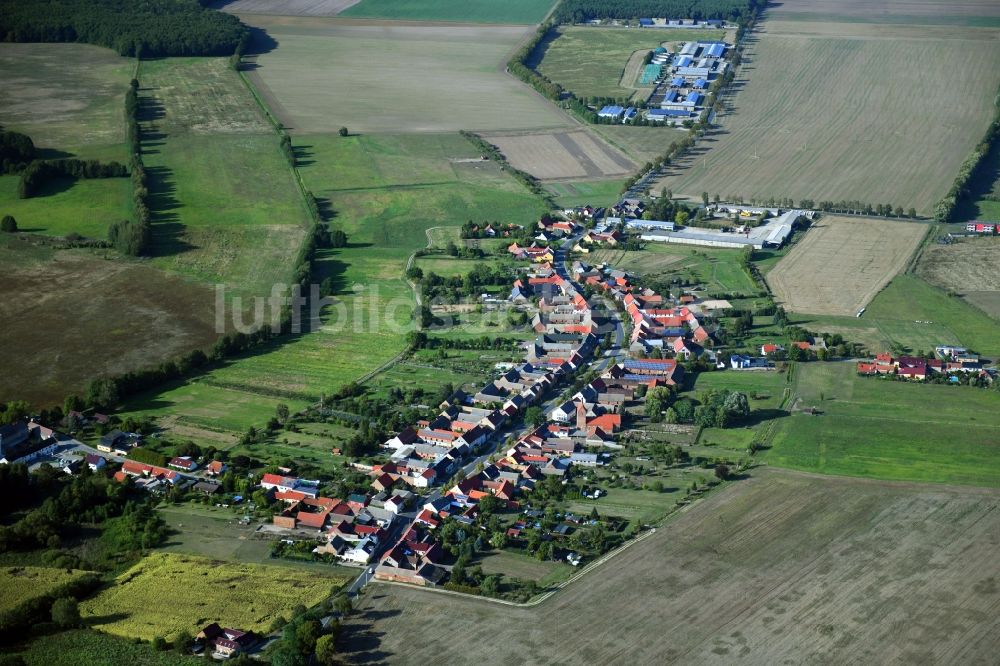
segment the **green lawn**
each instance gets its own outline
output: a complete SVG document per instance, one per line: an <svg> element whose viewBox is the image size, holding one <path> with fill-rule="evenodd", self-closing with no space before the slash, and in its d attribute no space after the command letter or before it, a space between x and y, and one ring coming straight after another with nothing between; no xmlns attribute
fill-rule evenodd
<svg viewBox="0 0 1000 666"><path fill-rule="evenodd" d="M579 27L563 27L559 29L558 37L549 44L536 68L539 72L580 97L629 97L634 91L634 81L621 81L626 87L619 84L632 53L638 50L649 51L663 44L673 44L694 39L704 40L721 39L724 33L720 31L698 31L696 35L687 30L649 30Z"/></svg>
<svg viewBox="0 0 1000 666"><path fill-rule="evenodd" d="M16 219L20 230L58 236L64 236L74 232L90 238L106 238L109 225L113 222L131 218L131 184L129 178L83 179L59 178L47 182L36 196L26 199L19 199L17 194L19 175L0 176L0 215L11 215Z"/></svg>
<svg viewBox="0 0 1000 666"><path fill-rule="evenodd" d="M340 13L339 16L361 18L378 18L400 20L445 21L484 23L534 24L541 21L553 4L553 0L505 0L501 2L494 0L363 0L360 3Z"/></svg>
<svg viewBox="0 0 1000 666"><path fill-rule="evenodd" d="M817 406L823 414L812 416L799 412L779 420L771 449L765 453L765 460L772 465L829 474L1000 487L1000 395L995 391L957 386L914 384L856 376L853 363L813 363L798 365L794 396L801 399L800 406Z"/></svg>
<svg viewBox="0 0 1000 666"><path fill-rule="evenodd" d="M739 263L741 251L724 249L719 250L674 244L647 242L641 251L628 251L613 249L596 251L589 255L589 263L605 261L619 268L650 278L654 277L677 276L702 286L710 294L728 294L751 295L757 294L759 289Z"/></svg>
<svg viewBox="0 0 1000 666"><path fill-rule="evenodd" d="M916 349L921 348L927 350L939 343L932 337L916 338L914 331L932 330L937 326L949 332L956 341L982 354L994 357L1000 356L1000 335L996 322L984 313L932 286L922 279L910 274L903 274L895 278L869 305L862 319L873 319L889 338ZM916 322L934 322L929 324Z"/></svg>
<svg viewBox="0 0 1000 666"><path fill-rule="evenodd" d="M608 488L607 494L595 500L581 498L567 503L567 510L587 516L594 507L602 515L632 519L637 519L645 523L655 522L667 514L683 496L684 491L692 481L697 481L700 486L707 477L694 474L682 474L679 470L675 470L667 477L660 479L671 491L661 493L645 490L618 488Z"/></svg>
<svg viewBox="0 0 1000 666"><path fill-rule="evenodd" d="M609 206L618 201L624 181L615 179L616 180L587 181L547 184L547 188L553 195L554 201L558 207L573 207L587 205L596 207Z"/></svg>

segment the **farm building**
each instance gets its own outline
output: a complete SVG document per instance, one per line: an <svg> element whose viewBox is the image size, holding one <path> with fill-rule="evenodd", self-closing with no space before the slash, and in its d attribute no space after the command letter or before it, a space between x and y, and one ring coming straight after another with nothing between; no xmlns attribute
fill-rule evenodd
<svg viewBox="0 0 1000 666"><path fill-rule="evenodd" d="M661 229L654 229L642 233L640 238L649 241L714 247L737 248L752 246L756 249L762 249L766 247L781 247L791 234L793 224L805 212L798 210L791 210L765 224L741 233L724 232L710 228L686 227L678 232Z"/></svg>
<svg viewBox="0 0 1000 666"><path fill-rule="evenodd" d="M606 105L598 113L598 117L616 119L622 116L625 110L623 107L616 105Z"/></svg>
<svg viewBox="0 0 1000 666"><path fill-rule="evenodd" d="M686 42L679 52L683 56L692 56L696 55L699 47L696 42Z"/></svg>
<svg viewBox="0 0 1000 666"><path fill-rule="evenodd" d="M694 60L691 56L685 55L679 55L674 58L672 65L678 68L683 67L687 67L691 66Z"/></svg>
<svg viewBox="0 0 1000 666"><path fill-rule="evenodd" d="M645 66L640 78L640 85L648 85L654 83L661 76L662 70L662 66L658 64L652 64L652 63Z"/></svg>
<svg viewBox="0 0 1000 666"><path fill-rule="evenodd" d="M685 66L678 66L675 73L678 75L687 78L692 78L696 79L701 78L706 78L711 75L711 70L707 67Z"/></svg>
<svg viewBox="0 0 1000 666"><path fill-rule="evenodd" d="M703 78L699 78L692 83L692 87L698 89L704 89L709 86L707 80Z"/></svg>
<svg viewBox="0 0 1000 666"><path fill-rule="evenodd" d="M623 124L633 119L637 115L637 110L633 107L628 107L625 111L622 117L622 122Z"/></svg>
<svg viewBox="0 0 1000 666"><path fill-rule="evenodd" d="M708 43L702 55L706 57L719 58L723 56L727 45L721 42L714 42L712 43Z"/></svg>
<svg viewBox="0 0 1000 666"><path fill-rule="evenodd" d="M966 231L982 234L994 234L998 226L994 223L988 223L977 221L966 224Z"/></svg>
<svg viewBox="0 0 1000 666"><path fill-rule="evenodd" d="M651 18L640 18L639 23L640 27L651 27L655 24Z"/></svg>
<svg viewBox="0 0 1000 666"><path fill-rule="evenodd" d="M678 109L651 109L647 111L646 116L648 120L655 121L682 120L690 117L692 113L688 110Z"/></svg>
<svg viewBox="0 0 1000 666"><path fill-rule="evenodd" d="M631 230L658 230L675 231L675 223L671 221L651 220L634 219L626 221L626 227Z"/></svg>
<svg viewBox="0 0 1000 666"><path fill-rule="evenodd" d="M673 77L670 84L673 87L683 87L686 83L684 77Z"/></svg>

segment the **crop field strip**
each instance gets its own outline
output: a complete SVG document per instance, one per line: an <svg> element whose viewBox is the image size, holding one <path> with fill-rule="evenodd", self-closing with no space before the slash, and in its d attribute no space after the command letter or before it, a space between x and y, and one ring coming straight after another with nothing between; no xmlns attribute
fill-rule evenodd
<svg viewBox="0 0 1000 666"><path fill-rule="evenodd" d="M335 132L342 126L360 132L419 132L567 127L572 124L562 111L504 72L504 62L529 30L519 26L421 25L373 25L336 19L256 16L243 16L244 22L266 31L280 46L255 57L256 67L247 74L277 118L295 134ZM365 90L365 95L343 94L350 90Z"/></svg>
<svg viewBox="0 0 1000 666"><path fill-rule="evenodd" d="M926 215L949 187L954 174L977 142L994 114L993 99L1000 80L1000 42L997 30L930 26L881 26L855 23L826 24L767 20L754 38L736 81L738 93L725 99L727 109L701 150L678 163L658 185L695 198L703 191L747 198L777 196L823 200L856 200L914 208Z"/></svg>
<svg viewBox="0 0 1000 666"><path fill-rule="evenodd" d="M581 128L576 130L530 133L518 133L508 132L483 135L484 139L497 146L512 165L544 181L584 179L600 179L612 177L622 177L631 173L638 167L635 163L588 130Z"/></svg>
<svg viewBox="0 0 1000 666"><path fill-rule="evenodd" d="M888 661L905 654L912 659L980 663L997 649L997 591L993 552L1000 519L1000 495L993 491L835 479L760 469L751 476L677 514L649 538L634 545L536 607L516 608L410 588L375 584L365 595L361 615L347 626L348 655L354 659L459 661L478 645L503 646L477 653L481 663L731 663L734 657L759 663ZM413 631L420 631L425 640L412 642ZM586 632L565 630L567 626L588 627ZM891 577L893 592L880 591Z"/></svg>
<svg viewBox="0 0 1000 666"><path fill-rule="evenodd" d="M376 19L460 22L499 24L537 24L545 17L555 0L505 0L501 3L494 0L363 0L340 13L343 17Z"/></svg>
<svg viewBox="0 0 1000 666"><path fill-rule="evenodd" d="M236 14L257 14L287 16L301 16L326 17L335 16L355 5L362 0L216 0L211 6L220 10Z"/></svg>
<svg viewBox="0 0 1000 666"><path fill-rule="evenodd" d="M791 312L851 316L868 303L906 264L917 249L929 228L919 223L831 216L823 215L766 276L778 304Z"/></svg>

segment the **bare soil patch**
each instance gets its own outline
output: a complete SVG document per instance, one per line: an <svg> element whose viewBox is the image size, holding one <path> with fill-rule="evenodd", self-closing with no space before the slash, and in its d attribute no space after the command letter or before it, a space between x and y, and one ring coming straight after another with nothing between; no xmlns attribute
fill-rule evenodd
<svg viewBox="0 0 1000 666"><path fill-rule="evenodd" d="M213 7L229 13L235 13L296 16L334 16L347 9L357 4L361 0L221 0L213 3Z"/></svg>
<svg viewBox="0 0 1000 666"><path fill-rule="evenodd" d="M635 163L622 153L588 130L582 129L546 132L489 134L483 138L498 146L513 166L529 173L542 180L596 179L627 175L636 169Z"/></svg>
<svg viewBox="0 0 1000 666"><path fill-rule="evenodd" d="M634 545L533 608L509 607L484 601L377 583L367 589L358 617L347 624L346 637L351 662L408 663L463 663L471 653L482 664L677 663L882 663L893 661L990 664L1000 644L996 607L1000 600L1000 567L994 555L1000 529L1000 492L936 486L862 481L761 470L750 478L712 495L673 518L649 538Z"/></svg>
<svg viewBox="0 0 1000 666"><path fill-rule="evenodd" d="M766 277L776 299L788 311L814 314L853 315L870 301L904 266L918 246L927 230L924 224L871 219L826 216L814 224L803 237Z"/></svg>

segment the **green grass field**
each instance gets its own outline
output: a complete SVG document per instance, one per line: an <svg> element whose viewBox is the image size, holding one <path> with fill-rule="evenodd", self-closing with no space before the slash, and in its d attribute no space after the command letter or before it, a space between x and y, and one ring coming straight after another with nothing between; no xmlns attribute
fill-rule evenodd
<svg viewBox="0 0 1000 666"><path fill-rule="evenodd" d="M358 18L374 18L396 20L445 21L484 23L534 24L541 21L553 4L553 0L509 0L499 3L494 0L364 0L340 13L339 16Z"/></svg>
<svg viewBox="0 0 1000 666"><path fill-rule="evenodd" d="M649 51L663 44L673 45L677 43L694 39L706 40L723 38L723 31L699 31L695 34L688 30L646 30L585 27L560 27L558 37L549 43L540 61L534 66L539 72L580 97L630 97L635 90L633 81L621 81L626 65L633 53L638 50Z"/></svg>
<svg viewBox="0 0 1000 666"><path fill-rule="evenodd" d="M124 98L134 67L134 60L119 56L109 49L83 44L2 43L0 47L0 77L4 91L0 98L0 124L8 129L28 134L37 147L47 151L46 157L74 156L85 159L125 160Z"/></svg>
<svg viewBox="0 0 1000 666"><path fill-rule="evenodd" d="M696 198L703 191L729 196L810 198L816 200L857 200L913 208L925 215L946 192L956 173L994 116L994 99L1000 79L1000 43L995 30L922 26L903 27L768 21L756 44L750 47L751 66L741 69L737 77L738 92L725 102L728 110L720 119L722 132L707 137L705 153L677 162L666 178L657 184ZM941 107L957 97L963 102L942 117ZM883 63L895 62L891 75L885 75Z"/></svg>
<svg viewBox="0 0 1000 666"><path fill-rule="evenodd" d="M36 196L26 199L19 199L17 195L19 176L15 175L0 176L0 215L12 215L17 221L19 230L50 235L63 236L74 232L90 238L106 238L109 225L113 222L131 218L131 184L129 178L81 179L60 178L47 182Z"/></svg>
<svg viewBox="0 0 1000 666"><path fill-rule="evenodd" d="M287 619L294 606L301 603L308 607L317 604L342 585L346 579L322 574L316 570L302 571L293 568L222 562L199 557L157 552L149 555L118 578L115 584L81 604L81 616L94 628L119 636L149 640L157 636L170 637L181 631L195 633L203 626L212 622L254 631L266 631L276 617L283 616Z"/></svg>
<svg viewBox="0 0 1000 666"><path fill-rule="evenodd" d="M616 203L619 198L624 181L616 179L609 180L551 183L545 186L553 195L554 201L558 207L572 207L586 205L591 205L597 207L610 205Z"/></svg>
<svg viewBox="0 0 1000 666"><path fill-rule="evenodd" d="M26 601L47 595L61 587L79 578L87 573L83 571L36 567L0 567L0 589L4 590L0 598L0 615L15 609Z"/></svg>
<svg viewBox="0 0 1000 666"><path fill-rule="evenodd" d="M119 666L124 663L145 666L198 666L205 663L203 658L181 656L174 652L157 652L149 645L91 630L78 629L49 635L35 639L24 651L15 653L29 666Z"/></svg>
<svg viewBox="0 0 1000 666"><path fill-rule="evenodd" d="M367 25L320 18L244 16L243 21L266 30L279 46L256 58L257 68L247 74L282 123L295 134L335 132L342 126L357 132L415 132L566 127L570 122L555 106L503 71L505 62L531 29L523 26ZM504 12L508 3L489 3Z"/></svg>
<svg viewBox="0 0 1000 666"><path fill-rule="evenodd" d="M878 328L889 338L913 349L930 349L937 345L934 334L938 327L949 334L956 342L985 355L996 358L1000 355L1000 339L996 321L957 298L949 297L945 292L910 274L905 274L896 277L869 305L862 320L872 319ZM917 322L933 322L928 324Z"/></svg>
<svg viewBox="0 0 1000 666"><path fill-rule="evenodd" d="M475 157L473 146L457 134L437 134L421 136L399 135L371 136L308 136L302 143L302 175L307 187L334 211L333 224L348 233L349 247L321 253L317 268L319 278L330 276L336 288L335 304L326 311L323 328L257 351L191 382L135 398L126 405L127 411L158 416L160 424L174 434L199 441L232 446L236 435L269 419L279 401L296 410L379 367L404 349L406 333L414 329L411 318L415 303L412 291L402 277L409 255L428 244L428 230L443 226L458 226L470 219L527 223L545 211L545 205L492 163L451 161Z"/></svg>
<svg viewBox="0 0 1000 666"><path fill-rule="evenodd" d="M829 474L1000 487L1000 448L996 437L1000 424L1000 394L991 390L943 385L914 384L856 376L854 363L812 363L799 365L796 372L794 395L800 407L816 406L823 414L812 416L798 412L779 420L771 449L765 452L765 460L772 465Z"/></svg>

